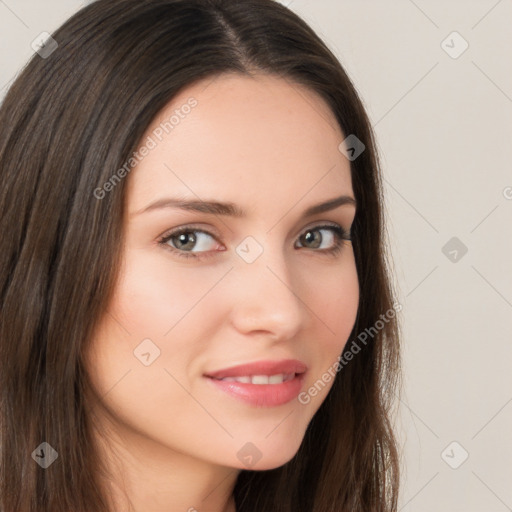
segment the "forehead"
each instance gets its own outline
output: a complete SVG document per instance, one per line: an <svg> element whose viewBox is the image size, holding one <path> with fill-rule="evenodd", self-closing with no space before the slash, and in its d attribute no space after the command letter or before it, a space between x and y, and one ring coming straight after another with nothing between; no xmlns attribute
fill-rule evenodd
<svg viewBox="0 0 512 512"><path fill-rule="evenodd" d="M312 199L316 197L335 196L334 192L351 193L350 163L337 148L345 137L326 102L314 92L287 79L266 75L251 77L234 74L226 74L200 81L180 92L153 120L140 144L153 147L138 163L129 178L129 199L132 203L131 210L140 208L158 194L175 193L195 199L214 196L221 200L241 202L250 205L264 193L267 203L283 205L283 200L296 203L305 194L310 194Z"/></svg>

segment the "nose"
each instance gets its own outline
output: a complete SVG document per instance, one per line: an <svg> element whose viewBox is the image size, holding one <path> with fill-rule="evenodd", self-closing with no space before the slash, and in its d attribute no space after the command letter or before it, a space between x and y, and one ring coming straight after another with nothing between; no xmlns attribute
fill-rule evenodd
<svg viewBox="0 0 512 512"><path fill-rule="evenodd" d="M232 323L239 332L246 334L257 332L272 338L276 341L290 339L296 336L297 332L304 328L308 309L296 290L297 284L283 254L277 256L265 251L256 261L249 263L241 260L236 266L231 277L233 281L232 301L230 307Z"/></svg>

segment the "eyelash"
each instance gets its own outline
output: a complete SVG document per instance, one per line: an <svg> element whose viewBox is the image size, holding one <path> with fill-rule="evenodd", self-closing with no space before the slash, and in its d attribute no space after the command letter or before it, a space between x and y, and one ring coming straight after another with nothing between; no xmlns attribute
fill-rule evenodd
<svg viewBox="0 0 512 512"><path fill-rule="evenodd" d="M170 246L167 242L171 239L184 233L197 232L205 234L215 239L216 239L215 235L207 231L191 226L184 226L164 235L158 240L158 243L168 250L180 257L188 259L193 258L199 260L212 256L212 254L205 251L198 252L198 253L183 251ZM329 229L335 233L337 239L334 246L330 249L319 250L315 251L331 256L337 256L341 251L343 245L343 241L350 241L351 239L348 233L340 226L336 224L324 224L310 228L309 228L302 232L300 236L310 232L325 229Z"/></svg>

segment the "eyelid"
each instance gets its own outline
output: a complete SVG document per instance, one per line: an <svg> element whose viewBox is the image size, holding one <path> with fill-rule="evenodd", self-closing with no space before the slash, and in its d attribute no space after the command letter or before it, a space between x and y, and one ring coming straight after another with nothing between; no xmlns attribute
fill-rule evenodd
<svg viewBox="0 0 512 512"><path fill-rule="evenodd" d="M187 224L166 230L165 232L157 237L158 241L164 239L170 236L174 236L184 231L195 231L203 233L211 236L218 239L220 236L216 228L212 226L204 227L193 223L191 224Z"/></svg>
<svg viewBox="0 0 512 512"><path fill-rule="evenodd" d="M342 230L346 236L350 236L350 233L351 227L347 230L340 224L336 222L328 221L321 221L312 225L309 225L301 230L299 233L300 234L310 229L312 229L324 227L330 227L337 228Z"/></svg>

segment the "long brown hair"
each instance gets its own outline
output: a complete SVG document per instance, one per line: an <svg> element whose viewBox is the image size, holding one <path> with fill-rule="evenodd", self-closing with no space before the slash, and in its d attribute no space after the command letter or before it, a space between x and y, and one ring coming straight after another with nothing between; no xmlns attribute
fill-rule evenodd
<svg viewBox="0 0 512 512"><path fill-rule="evenodd" d="M152 119L178 92L196 81L228 72L248 74L258 70L310 88L328 103L346 137L354 133L366 148L351 164L352 182L358 207L351 234L360 286L359 314L347 345L372 327L371 337L357 355L336 374L333 387L309 425L297 454L286 465L269 471L241 471L234 490L237 512L396 512L399 482L399 455L391 419L396 392L400 392L399 322L396 316L381 317L393 309L394 297L386 251L381 176L371 125L353 84L334 55L302 19L273 0L99 0L82 9L52 35L58 46L48 56L35 54L10 88L0 109L0 409L0 512L108 512L110 503L98 480L102 465L92 437L86 397L90 387L83 356L91 337L113 294L120 260L125 178L100 200L95 194L133 154ZM46 441L58 454L58 460L44 470L35 460L34 450Z"/></svg>

